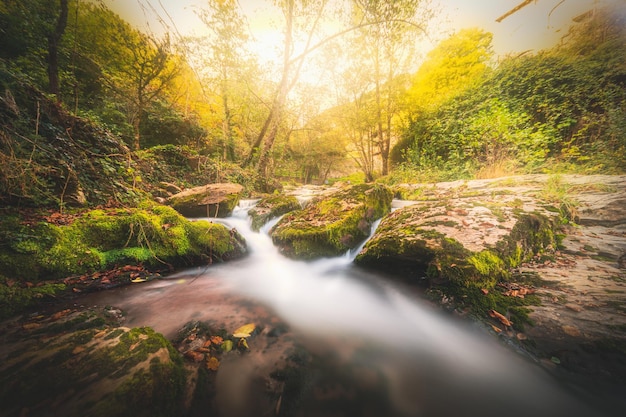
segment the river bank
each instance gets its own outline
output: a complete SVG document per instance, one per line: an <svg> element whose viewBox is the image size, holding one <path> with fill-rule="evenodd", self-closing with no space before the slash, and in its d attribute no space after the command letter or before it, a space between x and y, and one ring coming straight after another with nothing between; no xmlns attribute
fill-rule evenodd
<svg viewBox="0 0 626 417"><path fill-rule="evenodd" d="M623 333L623 269L619 269L619 251L625 247L621 206L623 177L612 177L602 188L596 177L576 186L587 191L578 196L578 223L568 225L562 248L555 248L553 256L521 264L516 273L539 275L543 284L533 287L542 302L529 314L534 323L522 331L506 328L498 334L489 327L490 317L479 318L486 325L475 327L465 311L452 300L422 299L422 289L396 281L396 277L355 268L347 257L339 257L306 262L286 260L277 253L265 231L252 233L243 211L226 220L228 226L243 231L252 253L246 258L166 276L156 280L85 295L2 324L2 380L25 388L33 374L49 379L54 373L37 361L42 352L65 344L62 364L91 363L96 353L120 338L115 329L139 329L149 326L165 336L182 358L187 378L185 387L168 385L167 390L177 394L170 398L193 416L213 410L221 415L258 415L259 409L270 415L368 415L369 411L401 416L451 414L460 415L529 415L551 411L550 415L620 415L624 355L618 350ZM48 395L43 388L38 408L18 409L13 415L37 415L71 409L63 408L73 397L86 398L82 383L92 392L102 388L101 399L128 398L113 389L107 376L100 375ZM186 352L202 338L204 344L212 336L231 338L234 330L247 323L254 323L258 331L247 340L248 348L223 352L209 346L202 359ZM442 199L448 193L464 199L506 194L494 192L494 181L428 185L422 196ZM149 369L155 355L173 368L155 369L151 377L178 375L176 353L166 360L159 340L147 331L136 332L136 340L125 347L131 354L147 340L155 350L133 365L135 370ZM525 200L544 187L539 178L498 180L501 187ZM209 333L190 332L189 323L204 323ZM211 357L219 358L219 370L207 368ZM558 384L544 374L545 369L557 377ZM154 396L153 387L141 396ZM421 204L416 200L395 205ZM442 314L437 305L454 314ZM90 320L75 320L86 313ZM566 176L562 182L573 184Z"/></svg>

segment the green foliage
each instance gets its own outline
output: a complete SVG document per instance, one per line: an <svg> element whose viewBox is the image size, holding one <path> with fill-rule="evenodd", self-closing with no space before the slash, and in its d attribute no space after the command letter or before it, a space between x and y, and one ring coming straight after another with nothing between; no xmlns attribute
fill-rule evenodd
<svg viewBox="0 0 626 417"><path fill-rule="evenodd" d="M406 170L419 170L441 179L498 176L512 173L570 171L589 173L620 173L626 169L626 131L624 122L626 97L626 55L620 46L626 42L625 15L623 10L600 10L573 27L562 45L536 54L506 58L494 71L476 71L471 82L460 83L434 107L414 106L410 125L392 153L395 163L403 163L399 177L406 177ZM428 90L425 75L430 74L438 62L433 51L431 58L415 76L426 84L413 86L414 91ZM461 60L464 56L459 49L449 59ZM446 78L445 71L459 71L451 62L452 68L440 68ZM472 74L470 62L465 62L466 70Z"/></svg>
<svg viewBox="0 0 626 417"><path fill-rule="evenodd" d="M434 108L481 78L486 71L493 54L491 43L493 34L474 28L472 29L464 29L441 42L432 50L428 53L425 61L413 76L412 85L408 92L408 104L420 108Z"/></svg>

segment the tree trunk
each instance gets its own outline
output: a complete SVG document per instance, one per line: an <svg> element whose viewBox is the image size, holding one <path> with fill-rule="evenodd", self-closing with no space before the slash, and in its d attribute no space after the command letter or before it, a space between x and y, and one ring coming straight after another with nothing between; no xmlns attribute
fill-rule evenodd
<svg viewBox="0 0 626 417"><path fill-rule="evenodd" d="M134 118L133 119L133 130L134 134L133 149L136 150L140 150L140 128L141 122L139 114Z"/></svg>
<svg viewBox="0 0 626 417"><path fill-rule="evenodd" d="M60 12L54 32L50 33L48 37L48 54L47 58L48 68L49 94L50 93L56 96L57 102L61 102L59 82L58 53L59 43L66 28L68 17L68 0L60 0Z"/></svg>

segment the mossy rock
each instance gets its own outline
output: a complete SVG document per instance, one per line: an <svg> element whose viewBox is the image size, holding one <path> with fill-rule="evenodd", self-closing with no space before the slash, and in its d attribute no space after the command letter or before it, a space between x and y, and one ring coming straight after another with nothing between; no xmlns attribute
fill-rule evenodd
<svg viewBox="0 0 626 417"><path fill-rule="evenodd" d="M0 220L0 237L8 244L0 246L0 269L7 278L38 282L44 279L62 278L72 275L108 269L116 265L141 264L158 268L191 265L234 258L245 254L245 242L239 234L220 224L203 221L191 222L169 207L149 204L141 208L91 210L77 216L71 224L61 225L40 221L33 224L24 222L16 215Z"/></svg>
<svg viewBox="0 0 626 417"><path fill-rule="evenodd" d="M356 264L388 270L409 279L424 278L431 284L449 285L465 288L493 288L498 281L508 279L509 270L545 250L556 246L555 222L549 217L536 213L517 214L512 229L490 227L499 239L493 244L484 243L487 239L484 234L477 235L484 240L479 244L472 240L472 232L461 222L457 223L450 210L443 209L447 220L441 221L434 215L438 209L417 205L399 209L385 218L375 233L355 260Z"/></svg>
<svg viewBox="0 0 626 417"><path fill-rule="evenodd" d="M209 184L185 190L168 198L168 204L184 216L189 217L226 217L230 215L239 202L240 195L243 189L242 185L230 183L221 183L217 184Z"/></svg>
<svg viewBox="0 0 626 417"><path fill-rule="evenodd" d="M369 235L372 222L388 213L391 207L392 193L387 186L381 185L360 184L338 190L334 193L312 202L304 209L291 212L286 215L274 226L270 232L273 242L283 254L292 258L305 259L311 259L328 256L337 256L355 247Z"/></svg>
<svg viewBox="0 0 626 417"><path fill-rule="evenodd" d="M301 208L301 206L297 199L293 196L283 195L274 195L261 199L248 213L251 219L251 229L258 232L266 223L272 219Z"/></svg>
<svg viewBox="0 0 626 417"><path fill-rule="evenodd" d="M58 322L32 329L28 328L15 337L17 341L7 338L6 347L11 353L0 366L0 402L6 415L19 415L29 410L28 415L101 416L176 416L184 406L186 382L186 372L182 357L162 335L147 327L137 328L110 328L100 320L89 319L82 328L75 323L72 328L57 332ZM66 324L76 322L78 313L72 313L67 318Z"/></svg>

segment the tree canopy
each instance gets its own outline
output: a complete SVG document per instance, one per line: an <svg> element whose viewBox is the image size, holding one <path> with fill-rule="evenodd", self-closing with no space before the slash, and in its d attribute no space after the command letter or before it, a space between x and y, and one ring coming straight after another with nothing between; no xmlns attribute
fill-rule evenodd
<svg viewBox="0 0 626 417"><path fill-rule="evenodd" d="M176 33L157 35L138 30L100 2L29 0L5 0L0 7L0 64L7 72L24 77L35 87L52 95L67 111L101 124L135 150L161 145L187 145L222 162L238 164L256 172L260 188L272 189L272 176L322 180L361 171L368 182L382 176L426 173L450 179L510 172L536 172L555 167L597 172L622 172L625 166L625 56L624 11L597 7L579 16L557 46L537 52L497 58L492 50L493 34L478 28L464 28L437 43L430 52L420 55L420 41L431 38L435 12L429 1L413 0L390 2L367 0L343 2L285 0L275 3L282 40L276 45L281 57L270 66L246 46L249 39L246 17L236 0L211 0L196 12L207 28L204 34L184 39ZM318 79L306 76L318 69Z"/></svg>

